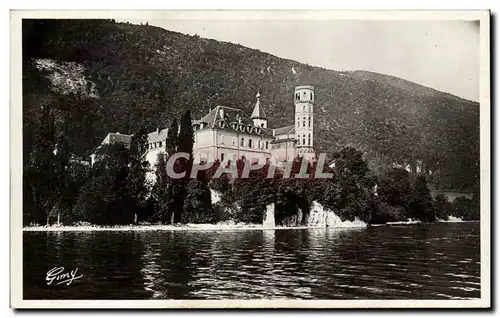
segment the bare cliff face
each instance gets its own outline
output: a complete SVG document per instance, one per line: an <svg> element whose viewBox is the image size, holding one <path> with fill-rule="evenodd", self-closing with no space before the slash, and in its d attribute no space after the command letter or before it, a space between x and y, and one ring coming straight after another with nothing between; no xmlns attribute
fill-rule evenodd
<svg viewBox="0 0 500 318"><path fill-rule="evenodd" d="M144 124L148 130L167 126L172 118L178 118L188 108L196 119L207 113L210 108L219 104L240 108L250 114L255 101L255 92L260 91L262 105L269 118L269 127L294 125L293 89L296 85L309 84L315 86L315 131L314 142L317 152L331 153L345 146L352 146L362 151L372 167L381 169L392 164L406 165L421 162L425 172L432 171L431 183L443 188L464 189L472 188L478 183L479 161L479 107L477 103L391 76L363 71L337 72L277 57L260 51L234 44L185 35L155 27L118 23L108 20L25 20L23 26L23 94L24 128L29 128L41 102L58 109L66 122L65 127L68 139L76 155L87 156L109 131L132 133ZM29 148L29 135L25 146Z"/></svg>

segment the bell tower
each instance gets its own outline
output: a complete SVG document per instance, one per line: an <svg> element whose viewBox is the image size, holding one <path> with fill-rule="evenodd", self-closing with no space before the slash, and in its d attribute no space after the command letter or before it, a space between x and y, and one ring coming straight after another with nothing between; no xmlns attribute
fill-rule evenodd
<svg viewBox="0 0 500 318"><path fill-rule="evenodd" d="M303 86L296 86L294 100L295 108L295 136L297 141L296 146L296 152L300 157L304 157L311 161L315 160L315 154L313 146L314 145L313 122L314 122L313 117L314 91L314 87L309 85Z"/></svg>
<svg viewBox="0 0 500 318"><path fill-rule="evenodd" d="M267 128L267 117L264 112L264 111L260 102L260 92L258 92L256 96L257 101L254 107L254 109L251 115L251 119L253 120L254 125L260 127Z"/></svg>

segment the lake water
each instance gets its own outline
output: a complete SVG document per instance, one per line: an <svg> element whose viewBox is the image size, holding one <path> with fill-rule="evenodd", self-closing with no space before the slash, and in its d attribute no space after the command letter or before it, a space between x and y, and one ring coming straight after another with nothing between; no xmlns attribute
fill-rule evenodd
<svg viewBox="0 0 500 318"><path fill-rule="evenodd" d="M480 297L480 236L479 223L438 223L430 225L410 225L373 227L361 229L309 229L193 231L97 232L24 232L23 253L24 274L23 283L25 299L256 299L263 298L324 299L451 299ZM46 285L46 271L62 265L66 271L78 269L77 275L84 276L68 285Z"/></svg>

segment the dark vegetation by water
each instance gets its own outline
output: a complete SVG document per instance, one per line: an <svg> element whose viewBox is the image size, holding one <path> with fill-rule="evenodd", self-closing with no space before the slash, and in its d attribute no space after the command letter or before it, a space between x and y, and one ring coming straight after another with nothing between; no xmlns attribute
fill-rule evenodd
<svg viewBox="0 0 500 318"><path fill-rule="evenodd" d="M188 36L154 27L122 24L107 20L23 20L23 203L24 223L47 224L58 220L67 224L82 221L98 224L128 224L145 220L164 223L211 222L232 219L245 222L261 223L267 203L275 202L277 224L300 208L306 215L312 201L316 200L345 219L359 218L370 223L381 223L413 218L429 222L452 215L469 219L479 219L478 195L471 200L461 198L450 204L442 197L431 198L428 186L466 190L479 193L479 104L390 76L365 72L336 72L283 59L238 45ZM145 173L149 168L142 155L147 147L146 133L159 127L177 127L180 118L180 133L167 138L167 154L175 151L192 152L193 133L190 124L191 118L199 118L212 106L219 104L238 107L250 113L255 92L260 89L272 127L293 124L293 88L301 84L310 84L316 87L315 120L317 153L324 152L336 161L333 180L281 178L262 179L267 167L252 173L250 179L210 179L218 165L195 180L169 180L163 167L168 158L160 157L156 168L157 182L152 185L145 183ZM60 63L75 62L84 67L85 85L59 91L48 77L52 72L38 68L35 61L46 57ZM134 134L130 147L112 145L99 149L99 162L91 168L79 163L95 150L107 133L115 131ZM209 187L222 192L222 201L211 207ZM191 161L179 161L177 169L189 169ZM411 171L391 168L393 164L410 165ZM415 167L420 161L424 172L417 176ZM297 171L301 164L297 160L293 170ZM240 173L244 163L240 161L237 166Z"/></svg>
<svg viewBox="0 0 500 318"><path fill-rule="evenodd" d="M304 225L313 200L332 210L344 220L353 220L357 218L371 224L417 219L426 222L433 222L438 217L445 220L451 215L469 220L479 218L479 204L476 196L471 200L462 197L451 204L442 196L432 199L424 174L414 175L403 169L390 169L385 175L376 175L369 169L360 152L348 146L333 155L334 168L316 167L317 163L307 164L308 178L297 178L302 164L299 157L293 163L289 179L283 176L283 170L277 168L274 178L267 178L268 170L273 168L269 164L258 170L251 170L248 178L243 178L245 159L236 161L236 176L227 171L218 178L214 177L221 164L217 160L210 169L200 171L195 179L190 178L193 161L181 158L174 163L174 171L178 173L186 172L185 178L173 179L168 176L166 165L168 154L179 152L192 153L194 140L190 112L183 114L179 130L175 120L170 128L172 133L166 138L167 154L160 153L154 169L156 180L153 185L146 180L146 173L151 169L144 156L148 145L146 129L141 128L132 137L129 147L120 143L101 146L96 153L96 162L91 168L71 159L63 134L57 131L49 108L44 108L44 116L41 120L31 161L24 180L24 223L50 224L57 220L65 224L73 224L78 221L102 225L131 224L143 221L166 224L179 223L214 223L231 220L249 223L262 223L266 207L270 203L276 204L275 217L277 224L281 224L286 218L302 212L300 223ZM315 171L320 168L324 172L332 173L333 178L323 179L315 178ZM212 206L210 188L221 193L221 201Z"/></svg>

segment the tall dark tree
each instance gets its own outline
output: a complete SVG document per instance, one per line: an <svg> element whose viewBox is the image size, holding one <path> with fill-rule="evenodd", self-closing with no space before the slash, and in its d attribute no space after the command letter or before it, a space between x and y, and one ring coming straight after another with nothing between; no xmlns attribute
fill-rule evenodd
<svg viewBox="0 0 500 318"><path fill-rule="evenodd" d="M377 202L378 207L372 216L372 223L384 223L390 221L399 221L406 220L410 217L409 208L412 190L409 172L404 169L394 168L387 171L384 175L380 176L377 186Z"/></svg>
<svg viewBox="0 0 500 318"><path fill-rule="evenodd" d="M423 175L418 175L414 183L412 196L409 207L410 207L410 213L412 217L425 222L431 222L435 221L435 212L432 197L429 189L427 185L426 177Z"/></svg>
<svg viewBox="0 0 500 318"><path fill-rule="evenodd" d="M144 208L147 194L148 194L148 189L146 183L146 174L149 170L149 163L146 159L146 154L148 150L147 130L142 126L137 132L132 135L130 146L130 168L128 178L128 185L135 202L135 205L138 209L138 214L142 214L140 210Z"/></svg>
<svg viewBox="0 0 500 318"><path fill-rule="evenodd" d="M166 155L163 153L159 153L157 156L157 161L155 165L155 183L152 190L151 196L155 203L155 210L153 216L152 221L158 222L165 223L169 224L171 219L171 210L169 214L168 203L171 198L171 184L169 184L166 168Z"/></svg>
<svg viewBox="0 0 500 318"><path fill-rule="evenodd" d="M169 203L169 211L173 211L174 217L174 223L178 223L182 222L182 214L185 200L187 193L187 185L189 182L190 175L193 159L192 157L194 140L194 133L192 125L191 115L189 110L187 110L182 117L179 131L177 151L180 152L189 154L189 159L181 158L175 162L175 168L177 172L181 172L185 171L185 178L177 179L172 180L172 188Z"/></svg>
<svg viewBox="0 0 500 318"><path fill-rule="evenodd" d="M178 144L178 132L179 128L178 126L177 119L174 118L168 131L167 138L165 142L165 147L166 153L169 157L170 156L176 152Z"/></svg>
<svg viewBox="0 0 500 318"><path fill-rule="evenodd" d="M60 173L61 169L54 170L56 163L56 148L57 140L56 133L55 116L50 106L44 105L40 111L41 113L36 124L34 134L34 142L30 156L30 163L24 176L26 185L24 196L32 196L25 201L31 202L31 211L25 210L24 212L31 215L27 217L30 221L39 224L44 224L49 222L49 216L51 211L56 205L58 198Z"/></svg>
<svg viewBox="0 0 500 318"><path fill-rule="evenodd" d="M193 151L194 139L194 133L192 125L192 121L191 114L190 110L187 110L184 114L181 119L180 129L178 139L178 151L187 153L191 155Z"/></svg>

